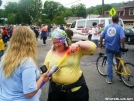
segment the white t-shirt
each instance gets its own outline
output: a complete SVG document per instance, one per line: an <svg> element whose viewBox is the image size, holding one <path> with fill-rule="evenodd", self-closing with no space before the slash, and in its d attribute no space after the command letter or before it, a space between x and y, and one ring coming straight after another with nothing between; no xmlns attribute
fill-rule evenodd
<svg viewBox="0 0 134 101"><path fill-rule="evenodd" d="M91 33L92 35L91 40L98 40L100 35L101 34L96 34L95 36L95 33L99 32L99 30L96 26L96 28L93 27Z"/></svg>

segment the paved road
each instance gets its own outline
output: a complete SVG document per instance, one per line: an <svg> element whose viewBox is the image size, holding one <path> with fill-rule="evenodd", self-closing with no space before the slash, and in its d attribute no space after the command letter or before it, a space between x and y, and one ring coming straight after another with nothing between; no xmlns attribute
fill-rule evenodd
<svg viewBox="0 0 134 101"><path fill-rule="evenodd" d="M134 88L129 88L125 86L122 82L119 82L118 77L114 72L113 84L107 84L105 80L107 78L102 76L98 73L98 72L95 65L95 62L98 56L98 53L96 52L95 51L94 55L90 56L84 56L81 60L81 67L83 71L89 90L90 100L91 101L134 101ZM43 45L42 42L42 40L39 40L38 43L38 67L42 66L43 65L46 54L50 48L51 46L51 41L49 40L47 40L47 45ZM125 61L132 62L133 64L134 56L134 46L130 45L131 46L125 45L129 48L129 52L127 53L127 57L125 54L124 59ZM40 98L40 101L47 101L46 98L47 100L48 87L48 83L47 83L43 86L42 90L42 94ZM107 100L107 98L111 98L111 100ZM117 99L122 98L119 100ZM104 51L104 50L105 49L101 50ZM127 99L128 97L128 100ZM117 100L114 100L115 99Z"/></svg>

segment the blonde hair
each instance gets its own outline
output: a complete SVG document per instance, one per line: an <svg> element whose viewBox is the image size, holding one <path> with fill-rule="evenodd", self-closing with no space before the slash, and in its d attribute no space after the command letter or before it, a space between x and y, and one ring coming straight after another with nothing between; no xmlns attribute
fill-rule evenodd
<svg viewBox="0 0 134 101"><path fill-rule="evenodd" d="M18 66L19 66L21 61L22 61L23 58L25 63L29 58L32 58L36 65L37 48L37 43L35 35L33 31L29 28L25 26L20 26L16 28L15 29L10 40L10 42L6 51L4 55L3 56L3 73L5 77L10 77Z"/></svg>

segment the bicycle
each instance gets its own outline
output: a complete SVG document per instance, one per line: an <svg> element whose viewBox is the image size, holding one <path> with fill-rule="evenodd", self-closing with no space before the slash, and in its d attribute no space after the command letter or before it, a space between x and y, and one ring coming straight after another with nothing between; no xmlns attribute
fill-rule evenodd
<svg viewBox="0 0 134 101"><path fill-rule="evenodd" d="M113 62L113 66L115 71L121 80L121 82L122 80L124 84L129 87L134 87L134 64L127 62L125 62L122 58L114 56ZM101 55L97 58L96 65L97 69L99 73L103 76L106 76L107 60L107 56L105 55ZM121 49L121 52L126 52L129 50L127 49ZM118 66L117 67L116 60L120 61L118 62Z"/></svg>

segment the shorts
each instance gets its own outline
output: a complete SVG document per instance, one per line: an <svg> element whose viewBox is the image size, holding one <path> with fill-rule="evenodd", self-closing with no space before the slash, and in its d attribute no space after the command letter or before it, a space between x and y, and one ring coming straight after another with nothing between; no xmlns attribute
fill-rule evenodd
<svg viewBox="0 0 134 101"><path fill-rule="evenodd" d="M97 45L95 46L99 47L99 40L91 40Z"/></svg>

